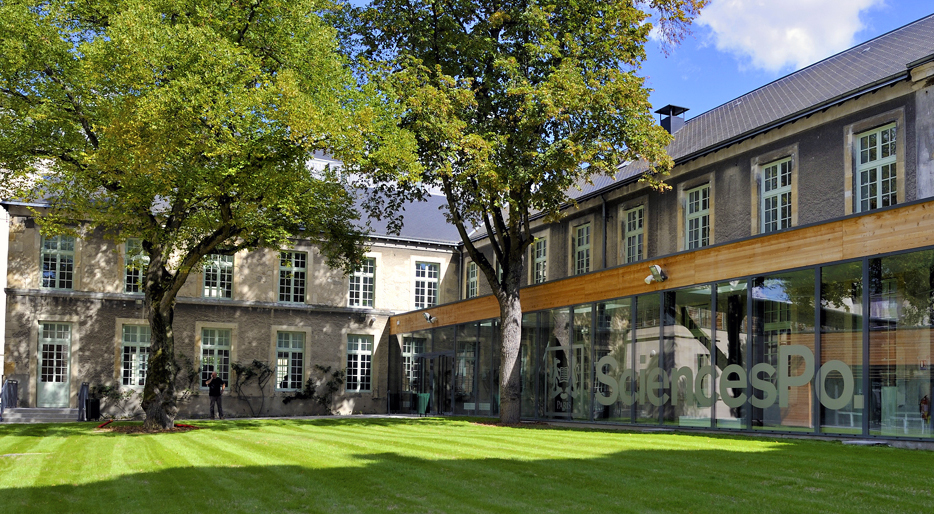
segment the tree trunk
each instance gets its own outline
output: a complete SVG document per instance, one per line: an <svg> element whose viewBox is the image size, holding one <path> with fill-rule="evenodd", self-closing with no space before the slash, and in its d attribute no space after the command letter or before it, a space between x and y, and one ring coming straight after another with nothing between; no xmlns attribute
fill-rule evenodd
<svg viewBox="0 0 934 514"><path fill-rule="evenodd" d="M173 427L178 410L175 391L175 381L177 374L177 366L174 356L174 337L172 325L174 314L174 302L170 302L168 307L163 306L164 291L151 296L147 290L146 302L151 331L150 355L141 405L146 415L144 426L150 429L168 429Z"/></svg>
<svg viewBox="0 0 934 514"><path fill-rule="evenodd" d="M521 363L519 359L520 351L522 312L518 285L508 288L502 295L498 295L501 314L501 332L502 371L500 379L500 421L504 424L519 424L521 413Z"/></svg>

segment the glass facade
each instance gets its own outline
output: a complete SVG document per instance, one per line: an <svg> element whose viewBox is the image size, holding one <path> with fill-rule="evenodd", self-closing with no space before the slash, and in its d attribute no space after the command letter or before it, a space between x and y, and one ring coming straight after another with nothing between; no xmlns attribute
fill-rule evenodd
<svg viewBox="0 0 934 514"><path fill-rule="evenodd" d="M775 273L523 314L519 354L521 417L611 423L870 437L932 438L931 402L934 383L930 366L934 347L934 249L930 249ZM418 363L406 369L413 384L433 373L434 386L418 386L433 393L437 412L487 416L498 415L500 362L498 320L487 320L399 336L406 342L406 356ZM419 348L426 360L412 354L412 337L424 341Z"/></svg>

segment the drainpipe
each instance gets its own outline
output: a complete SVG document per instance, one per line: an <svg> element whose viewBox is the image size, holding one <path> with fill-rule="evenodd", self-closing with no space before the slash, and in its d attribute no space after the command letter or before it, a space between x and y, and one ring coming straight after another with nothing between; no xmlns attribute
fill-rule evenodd
<svg viewBox="0 0 934 514"><path fill-rule="evenodd" d="M602 203L603 232L602 257L602 269L607 269L607 219L606 200L603 193L600 196Z"/></svg>

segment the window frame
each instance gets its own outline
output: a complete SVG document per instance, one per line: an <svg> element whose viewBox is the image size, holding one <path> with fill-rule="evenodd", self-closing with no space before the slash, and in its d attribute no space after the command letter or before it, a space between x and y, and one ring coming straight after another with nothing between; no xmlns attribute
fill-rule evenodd
<svg viewBox="0 0 934 514"><path fill-rule="evenodd" d="M859 193L859 179L857 170L859 159L859 143L858 136L871 131L895 124L896 143L903 142L903 144L896 144L895 153L896 171L895 175L896 187L896 205L903 204L909 200L906 175L906 149L908 141L906 134L906 116L904 106L869 117L847 125L842 129L848 158L844 159L844 191L845 205L844 214L849 215L865 211L860 210ZM918 196L925 197L931 194L928 190L922 193L919 189Z"/></svg>
<svg viewBox="0 0 934 514"><path fill-rule="evenodd" d="M640 204L624 210L621 216L623 238L622 236L623 261L622 264L629 264L645 260L645 204ZM639 214L638 227L632 228L632 220L631 218L633 214ZM637 237L638 241L634 246L630 240L632 237Z"/></svg>
<svg viewBox="0 0 934 514"><path fill-rule="evenodd" d="M532 262L531 271L531 284L540 284L547 281L548 263L548 235L539 237L535 237L530 247L531 257L530 261Z"/></svg>
<svg viewBox="0 0 934 514"><path fill-rule="evenodd" d="M50 290L75 290L76 268L77 238L73 236L60 235L42 236L40 240L40 288ZM54 242L54 248L46 247L48 242ZM47 269L47 265L52 265L53 269ZM48 273L51 279L46 279Z"/></svg>
<svg viewBox="0 0 934 514"><path fill-rule="evenodd" d="M203 268L203 279L202 296L206 298L223 299L232 299L234 268L234 255L225 255L213 253L206 256ZM215 282L215 285L209 285L209 280Z"/></svg>
<svg viewBox="0 0 934 514"><path fill-rule="evenodd" d="M794 226L794 199L795 193L794 188L795 178L793 157L789 155L772 161L762 165L761 178L759 186L761 199L759 203L760 225L759 229L762 234L780 231ZM773 179L769 179L769 171L774 168L779 172L775 179L776 187L768 190L770 183ZM769 220L767 215L770 210L778 212L778 220ZM773 199L780 202L777 206L770 208L767 204ZM781 203L784 196L787 196L787 203ZM787 178L787 184L782 184L783 178ZM768 224L774 224L775 228L770 228ZM787 209L787 217L782 211Z"/></svg>
<svg viewBox="0 0 934 514"><path fill-rule="evenodd" d="M710 183L706 183L684 190L685 201L684 206L684 231L685 237L684 242L685 250L693 250L710 246L712 239L712 230L711 215L713 199L712 197ZM697 234L698 238L693 241L691 222L698 219ZM697 200L691 199L694 192L699 194ZM697 204L697 210L692 210L692 204ZM706 198L702 194L706 192Z"/></svg>
<svg viewBox="0 0 934 514"><path fill-rule="evenodd" d="M307 288L308 253L290 250L279 250L278 287L278 292L277 299L278 303L295 304L305 304ZM305 266L297 266L300 257ZM289 299L282 299L286 297Z"/></svg>
<svg viewBox="0 0 934 514"><path fill-rule="evenodd" d="M346 360L345 393L372 393L372 360L374 339L372 335L360 334L347 334L346 353Z"/></svg>
<svg viewBox="0 0 934 514"><path fill-rule="evenodd" d="M901 167L898 161L899 136L897 122L891 122L881 126L857 133L854 137L854 151L856 159L854 172L855 182L855 212L866 212L899 204L898 194L899 188L898 171ZM864 182L864 174L876 171L877 179ZM871 140L875 136L876 145L864 148L863 143ZM876 150L877 159L870 159L871 151ZM887 147L891 147L887 156L880 155ZM873 194L868 191L874 185L877 193ZM890 174L887 178L880 176L886 171ZM883 191L885 185L889 185L887 193ZM889 141L883 141L884 137L888 137Z"/></svg>
<svg viewBox="0 0 934 514"><path fill-rule="evenodd" d="M348 278L348 307L375 308L375 287L376 259L373 257L366 257L361 268L355 270Z"/></svg>
<svg viewBox="0 0 934 514"><path fill-rule="evenodd" d="M122 386L137 390L143 388L148 370L148 362L150 354L151 338L151 329L149 325L134 323L121 323L120 369L120 382ZM129 327L135 329L134 341L127 341ZM146 331L145 342L143 340L143 331ZM128 355L131 356L128 370ZM127 349L135 349L128 354Z"/></svg>
<svg viewBox="0 0 934 514"><path fill-rule="evenodd" d="M413 300L415 310L429 308L438 305L440 289L441 263L435 261L431 261L418 259L414 261ZM433 269L436 275L435 277L431 277L429 271ZM419 275L423 270L425 274ZM433 293L433 302L432 299L432 291Z"/></svg>
<svg viewBox="0 0 934 514"><path fill-rule="evenodd" d="M129 294L140 295L144 294L143 280L150 261L149 257L142 248L141 239L137 238L128 238L124 245L124 293Z"/></svg>
<svg viewBox="0 0 934 514"><path fill-rule="evenodd" d="M592 225L590 221L573 226L572 238L573 258L572 264L574 275L580 275L591 272L592 266ZM586 229L586 242L582 243L581 233Z"/></svg>
<svg viewBox="0 0 934 514"><path fill-rule="evenodd" d="M212 365L220 378L229 384L230 368L230 362L234 361L234 354L233 350L235 335L235 330L229 326L225 326L225 324L212 324L197 327L199 331L199 347L200 385L210 377L210 373L206 368L206 359L205 355L208 350L212 350L213 355L208 358L212 360ZM217 333L209 339L217 340L222 333L226 333L226 337L227 344L223 345L214 343L207 343L207 331L216 331ZM218 357L217 352L226 350L227 354L222 357ZM201 390L206 390L207 386L201 385ZM216 362L218 358L222 359L220 363Z"/></svg>
<svg viewBox="0 0 934 514"><path fill-rule="evenodd" d="M275 380L274 387L276 391L296 391L302 389L305 379L305 351L307 344L307 335L304 331L286 330L276 330L275 359ZM287 386L282 388L281 384L287 378ZM288 341L283 340L283 335L288 335ZM283 364L283 358L285 368L284 372L280 368ZM296 336L300 336L301 341L296 341ZM285 341L289 346L282 346ZM296 355L298 356L297 361L296 365ZM296 379L296 369L298 372Z"/></svg>
<svg viewBox="0 0 934 514"><path fill-rule="evenodd" d="M465 299L474 298L478 296L479 286L479 273L477 263L471 260L467 265L465 283Z"/></svg>

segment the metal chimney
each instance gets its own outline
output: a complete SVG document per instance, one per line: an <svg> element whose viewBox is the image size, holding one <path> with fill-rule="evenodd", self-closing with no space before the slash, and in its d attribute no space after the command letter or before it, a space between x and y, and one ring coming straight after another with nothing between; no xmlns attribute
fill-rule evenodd
<svg viewBox="0 0 934 514"><path fill-rule="evenodd" d="M671 134L674 134L684 126L685 121L682 115L690 109L669 104L654 112L665 117L660 117L660 125Z"/></svg>

